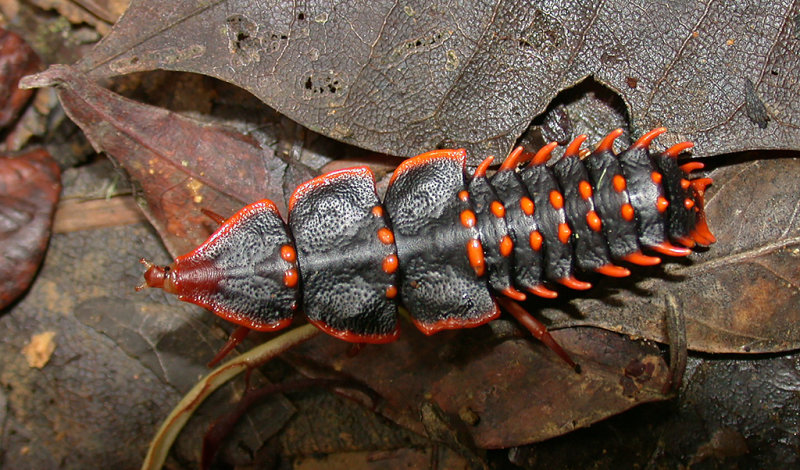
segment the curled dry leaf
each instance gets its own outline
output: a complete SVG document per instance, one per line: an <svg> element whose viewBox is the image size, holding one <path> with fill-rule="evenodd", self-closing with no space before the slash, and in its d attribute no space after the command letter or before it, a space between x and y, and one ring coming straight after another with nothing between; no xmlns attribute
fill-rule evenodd
<svg viewBox="0 0 800 470"><path fill-rule="evenodd" d="M18 84L21 77L38 71L41 66L41 61L30 46L17 34L0 28L0 128L5 127L14 121L33 93L31 89L19 89Z"/></svg>
<svg viewBox="0 0 800 470"><path fill-rule="evenodd" d="M46 150L35 150L21 156L0 158L0 248L0 309L4 308L28 288L42 260L49 240L54 209L60 195L60 169Z"/></svg>

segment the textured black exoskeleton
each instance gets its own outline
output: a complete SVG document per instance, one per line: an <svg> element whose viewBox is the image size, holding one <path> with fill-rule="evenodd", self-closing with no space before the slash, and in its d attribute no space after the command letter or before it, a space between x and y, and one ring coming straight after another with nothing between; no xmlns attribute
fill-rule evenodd
<svg viewBox="0 0 800 470"><path fill-rule="evenodd" d="M318 177L298 187L289 202L288 226L282 221L271 201L261 201L246 207L226 221L206 243L167 267L148 264L146 285L159 287L212 310L227 319L253 329L272 330L285 327L298 309L325 332L352 342L388 342L398 337L397 305L404 305L418 328L428 335L440 330L478 326L499 316L499 305L518 314L522 310L512 302L524 300L528 292L550 299L558 294L551 286L558 283L574 289L589 289L590 284L575 277L584 270L622 278L630 270L614 263L657 264L661 259L646 252L685 256L696 243L706 245L715 242L703 215L703 195L710 178L687 180L687 173L703 166L695 161L679 167L677 157L692 144L681 143L660 154L649 151L650 142L665 130L656 128L618 155L611 149L621 130L610 133L593 152L580 152L585 135L574 140L556 162L549 162L555 142L532 155L517 147L490 178L486 173L493 160L488 157L470 176L465 172L465 150L436 150L405 161L394 173L383 203L377 198L373 173L366 167L341 170Z"/></svg>

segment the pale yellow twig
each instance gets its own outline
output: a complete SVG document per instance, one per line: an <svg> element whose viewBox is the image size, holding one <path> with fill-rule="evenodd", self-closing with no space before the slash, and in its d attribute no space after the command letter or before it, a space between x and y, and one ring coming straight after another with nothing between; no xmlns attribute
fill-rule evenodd
<svg viewBox="0 0 800 470"><path fill-rule="evenodd" d="M197 408L212 392L237 375L251 367L262 364L294 346L315 336L320 330L309 324L294 329L272 340L260 345L225 363L214 370L196 384L181 400L167 417L152 440L145 459L142 466L142 470L156 470L161 469L171 446L185 424Z"/></svg>

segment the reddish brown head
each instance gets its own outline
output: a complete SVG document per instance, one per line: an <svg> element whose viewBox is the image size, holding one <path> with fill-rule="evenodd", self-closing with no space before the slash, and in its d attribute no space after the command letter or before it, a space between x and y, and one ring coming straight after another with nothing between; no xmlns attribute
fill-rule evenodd
<svg viewBox="0 0 800 470"><path fill-rule="evenodd" d="M144 274L144 283L136 287L137 292L147 287L160 288L170 293L176 294L177 292L171 274L172 266L162 266L156 265L143 258L139 261L148 268Z"/></svg>

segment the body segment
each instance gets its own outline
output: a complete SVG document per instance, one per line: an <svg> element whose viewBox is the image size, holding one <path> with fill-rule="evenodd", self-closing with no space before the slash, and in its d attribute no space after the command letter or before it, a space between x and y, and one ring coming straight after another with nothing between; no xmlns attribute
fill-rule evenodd
<svg viewBox="0 0 800 470"><path fill-rule="evenodd" d="M431 152L407 161L396 170L386 194L384 204L395 232L400 263L401 297L415 324L425 333L431 334L439 330L477 326L497 317L499 313L486 281L484 256L477 226L477 219L466 190L464 168L467 154L463 151L444 150Z"/></svg>
<svg viewBox="0 0 800 470"><path fill-rule="evenodd" d="M385 269L386 260L398 257L394 239L383 211L372 211L381 204L375 191L374 177L369 169L362 167L323 175L298 187L290 199L289 227L295 239L303 293L302 298L304 312L310 321L331 335L355 342L365 341L376 343L392 341L398 336L396 292L398 284L398 273L396 269Z"/></svg>

